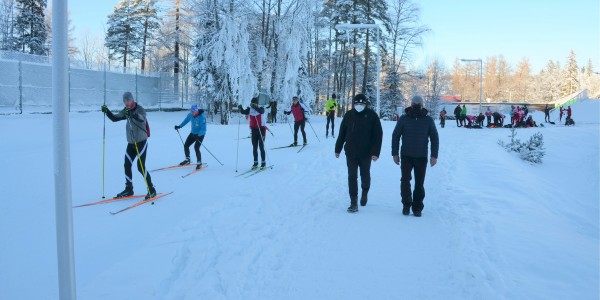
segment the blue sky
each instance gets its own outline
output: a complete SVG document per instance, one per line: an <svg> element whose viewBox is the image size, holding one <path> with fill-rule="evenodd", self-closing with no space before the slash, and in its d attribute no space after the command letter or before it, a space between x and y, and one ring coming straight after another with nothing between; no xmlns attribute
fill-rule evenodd
<svg viewBox="0 0 600 300"><path fill-rule="evenodd" d="M596 71L600 71L600 0L575 0L571 1L547 0L422 0L413 2L420 4L422 21L433 30L426 36L424 46L416 52L414 65L418 67L425 64L433 58L440 58L451 68L455 58L485 58L502 54L513 67L524 57L528 58L536 74L550 60L558 60L563 67L571 49L575 51L579 66L586 65L591 58ZM114 6L119 0L69 0L69 8L77 36L87 29L93 34L101 36L106 24L108 14L112 13Z"/></svg>

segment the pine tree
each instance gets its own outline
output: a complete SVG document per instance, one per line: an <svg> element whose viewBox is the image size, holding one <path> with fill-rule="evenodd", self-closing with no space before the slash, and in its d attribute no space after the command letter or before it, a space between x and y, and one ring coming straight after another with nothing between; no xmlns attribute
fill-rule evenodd
<svg viewBox="0 0 600 300"><path fill-rule="evenodd" d="M565 69L563 73L562 82L562 96L567 96L572 94L578 90L579 86L579 81L578 72L579 72L577 64L575 51L571 50L568 59Z"/></svg>
<svg viewBox="0 0 600 300"><path fill-rule="evenodd" d="M139 20L142 31L141 38L142 38L140 56L141 54L141 69L144 70L146 69L146 58L148 51L149 41L153 39L160 25L159 21L157 4L157 0L134 0L133 6L135 9L134 14L136 20Z"/></svg>
<svg viewBox="0 0 600 300"><path fill-rule="evenodd" d="M112 59L114 58L123 59L123 67L127 67L127 61L141 58L143 29L141 25L140 18L135 12L135 4L128 0L121 0L115 7L113 13L108 16L108 28L105 39L105 45L109 50L109 58Z"/></svg>
<svg viewBox="0 0 600 300"><path fill-rule="evenodd" d="M16 2L17 16L14 25L14 33L12 45L13 50L31 54L42 55L47 54L48 50L46 43L47 33L44 14L47 4L46 0L17 0Z"/></svg>

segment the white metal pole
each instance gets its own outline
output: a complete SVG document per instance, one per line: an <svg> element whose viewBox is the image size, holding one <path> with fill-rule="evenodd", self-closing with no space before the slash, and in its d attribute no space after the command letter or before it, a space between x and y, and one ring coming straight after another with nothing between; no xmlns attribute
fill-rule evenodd
<svg viewBox="0 0 600 300"><path fill-rule="evenodd" d="M377 107L376 112L379 118L381 116L380 113L380 72L381 64L380 53L381 49L380 44L380 29L381 28L377 27L377 76L377 96L376 94Z"/></svg>
<svg viewBox="0 0 600 300"><path fill-rule="evenodd" d="M482 59L479 59L480 65L480 98L479 111L481 114L482 110Z"/></svg>
<svg viewBox="0 0 600 300"><path fill-rule="evenodd" d="M76 299L73 233L70 153L68 99L68 72L67 37L67 0L52 0L52 15L53 41L52 46L52 84L54 151L54 174L55 196L57 250L59 297L62 300Z"/></svg>

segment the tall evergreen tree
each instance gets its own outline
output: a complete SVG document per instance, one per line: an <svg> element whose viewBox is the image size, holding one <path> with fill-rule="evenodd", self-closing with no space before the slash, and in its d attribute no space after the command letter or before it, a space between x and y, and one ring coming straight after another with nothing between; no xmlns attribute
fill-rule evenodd
<svg viewBox="0 0 600 300"><path fill-rule="evenodd" d="M113 13L108 16L108 28L105 40L105 46L110 50L109 55L109 59L117 58L123 60L123 67L126 67L129 60L141 58L143 29L140 20L140 16L134 12L136 11L135 3L128 0L121 0L115 7Z"/></svg>
<svg viewBox="0 0 600 300"><path fill-rule="evenodd" d="M575 92L579 89L579 70L577 64L575 51L571 50L568 59L563 75L562 84L562 96L570 95Z"/></svg>
<svg viewBox="0 0 600 300"><path fill-rule="evenodd" d="M14 50L30 54L43 55L47 54L48 49L46 44L47 34L44 12L47 6L46 0L17 0L16 3L17 14L14 26L14 33L12 47Z"/></svg>
<svg viewBox="0 0 600 300"><path fill-rule="evenodd" d="M141 36L142 39L141 44L141 49L140 53L141 57L141 69L144 70L146 69L146 57L148 52L149 42L154 38L155 34L158 29L160 25L158 14L157 0L136 0L132 5L136 8L134 13L136 16L135 20L139 20L142 31Z"/></svg>

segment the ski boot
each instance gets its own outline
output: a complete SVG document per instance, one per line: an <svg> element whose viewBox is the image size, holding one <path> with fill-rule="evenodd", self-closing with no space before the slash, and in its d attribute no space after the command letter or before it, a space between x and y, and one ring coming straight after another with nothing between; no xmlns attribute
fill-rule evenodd
<svg viewBox="0 0 600 300"><path fill-rule="evenodd" d="M298 145L297 142L295 142L291 144L290 147L296 147Z"/></svg>
<svg viewBox="0 0 600 300"><path fill-rule="evenodd" d="M254 162L251 168L253 170L258 168L258 161L254 161Z"/></svg>
<svg viewBox="0 0 600 300"><path fill-rule="evenodd" d="M260 167L262 169L266 169L266 162L264 161L262 161Z"/></svg>
<svg viewBox="0 0 600 300"><path fill-rule="evenodd" d="M156 191L154 187L150 187L149 189L149 193L145 196L146 201L147 200L156 196Z"/></svg>
<svg viewBox="0 0 600 300"><path fill-rule="evenodd" d="M134 194L132 185L126 185L126 188L121 192L116 195L115 198L120 198L124 197L131 196Z"/></svg>
<svg viewBox="0 0 600 300"><path fill-rule="evenodd" d="M201 169L203 164L202 163L201 161L197 161L196 170Z"/></svg>
<svg viewBox="0 0 600 300"><path fill-rule="evenodd" d="M182 166L190 164L190 159L189 157L185 157L187 158L178 165Z"/></svg>

